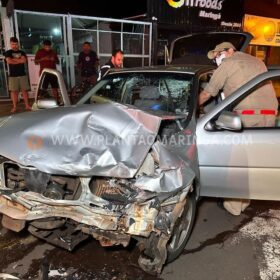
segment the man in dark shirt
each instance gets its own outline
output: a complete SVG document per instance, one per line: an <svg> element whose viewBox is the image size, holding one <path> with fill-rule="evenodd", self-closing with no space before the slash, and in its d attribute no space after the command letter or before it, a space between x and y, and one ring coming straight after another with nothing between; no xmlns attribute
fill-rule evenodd
<svg viewBox="0 0 280 280"><path fill-rule="evenodd" d="M99 60L95 51L91 50L91 46L89 42L84 42L82 48L82 52L80 52L77 63L77 65L81 72L81 80L82 82L86 81L93 85L95 85L97 80L98 73L97 69L99 62Z"/></svg>
<svg viewBox="0 0 280 280"><path fill-rule="evenodd" d="M123 61L124 55L123 51L119 49L114 49L112 53L111 59L100 68L99 76L98 80L99 80L112 68L122 68L123 66Z"/></svg>
<svg viewBox="0 0 280 280"><path fill-rule="evenodd" d="M25 72L25 63L27 62L27 58L25 52L19 49L18 39L15 37L11 37L10 40L11 49L4 53L6 61L8 65L8 74L9 88L11 95L13 106L11 113L15 113L17 109L18 95L21 90L22 93L26 110L31 110L28 99L28 90L30 90L29 80Z"/></svg>
<svg viewBox="0 0 280 280"><path fill-rule="evenodd" d="M56 69L56 64L59 64L59 60L57 54L51 47L52 44L50 40L45 40L43 43L43 47L37 51L36 55L35 56L35 64L39 64L40 66L40 70L39 74L41 75L42 72L44 68ZM52 89L52 93L58 102L58 84L57 79L55 76L51 75L47 75L44 80L42 87L45 89L47 89L50 83Z"/></svg>

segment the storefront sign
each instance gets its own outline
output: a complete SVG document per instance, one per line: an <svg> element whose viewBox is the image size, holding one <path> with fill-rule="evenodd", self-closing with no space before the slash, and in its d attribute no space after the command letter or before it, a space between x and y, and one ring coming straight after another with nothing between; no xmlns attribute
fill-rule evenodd
<svg viewBox="0 0 280 280"><path fill-rule="evenodd" d="M159 24L176 24L184 25L192 31L203 29L204 30L241 30L242 20L244 14L243 10L244 0L171 0L153 0L148 6L148 11L149 15L157 18Z"/></svg>
<svg viewBox="0 0 280 280"><path fill-rule="evenodd" d="M250 32L254 37L250 43L250 44L257 45L279 46L280 46L280 19L278 19L262 17L251 15L246 14L245 16L244 25L244 31Z"/></svg>
<svg viewBox="0 0 280 280"><path fill-rule="evenodd" d="M177 1L171 0L166 0L171 7L175 8L179 8L183 6L196 7L211 9L221 10L222 8L223 0L222 1L212 0L181 0Z"/></svg>

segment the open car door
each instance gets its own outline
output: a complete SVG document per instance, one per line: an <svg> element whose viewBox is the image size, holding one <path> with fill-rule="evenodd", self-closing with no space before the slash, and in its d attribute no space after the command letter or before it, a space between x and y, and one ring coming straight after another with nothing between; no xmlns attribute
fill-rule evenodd
<svg viewBox="0 0 280 280"><path fill-rule="evenodd" d="M35 95L35 99L34 103L32 107L33 110L42 109L46 109L61 106L67 106L71 105L66 86L63 78L62 73L56 70L47 68L42 71L40 76L37 90ZM51 88L51 82L57 84L57 88Z"/></svg>
<svg viewBox="0 0 280 280"><path fill-rule="evenodd" d="M245 98L250 96L256 88L260 88L270 83L273 85L275 92L279 92L280 78L280 67L268 71L259 75L238 89L215 107L208 113L198 120L196 129L197 143L200 173L200 196L225 197L251 199L274 200L280 200L280 190L279 186L280 176L280 127L277 118L274 127L243 127L240 116L235 113L234 108Z"/></svg>

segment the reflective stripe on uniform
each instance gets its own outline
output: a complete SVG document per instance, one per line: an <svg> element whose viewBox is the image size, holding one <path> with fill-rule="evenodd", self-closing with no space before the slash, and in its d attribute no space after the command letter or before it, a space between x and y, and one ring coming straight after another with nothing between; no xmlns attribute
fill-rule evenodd
<svg viewBox="0 0 280 280"><path fill-rule="evenodd" d="M277 115L277 111L275 110L270 110L264 109L262 110L243 110L239 112L240 114L245 115Z"/></svg>

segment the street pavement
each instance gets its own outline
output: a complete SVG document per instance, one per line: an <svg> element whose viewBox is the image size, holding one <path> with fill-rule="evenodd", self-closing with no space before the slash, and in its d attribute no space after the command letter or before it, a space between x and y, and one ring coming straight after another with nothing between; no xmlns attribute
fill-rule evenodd
<svg viewBox="0 0 280 280"><path fill-rule="evenodd" d="M11 115L12 103L11 101L3 102L0 101L0 117ZM17 107L18 108L16 113L26 112L25 111L25 107L23 101L19 102L19 103ZM30 104L32 104L31 101Z"/></svg>
<svg viewBox="0 0 280 280"><path fill-rule="evenodd" d="M191 280L199 279L204 280L258 280L280 280L280 249L279 245L280 237L280 203L269 201L253 201L248 209L240 216L233 216L227 212L218 208L214 199L204 199L198 209L198 215L196 223L190 239L183 253L178 260L166 266L161 276L166 280L188 279Z"/></svg>
<svg viewBox="0 0 280 280"><path fill-rule="evenodd" d="M164 267L162 274L156 277L147 274L140 270L137 263L138 249L133 245L126 249L121 247L111 248L102 248L97 241L92 239L82 244L73 252L69 252L38 240L26 232L14 233L0 227L0 273L10 274L21 279L48 279L41 276L48 270L49 279L112 280L124 280L129 279L134 280L151 279L175 280L179 279L196 280L280 280L280 251L279 247L280 231L280 202L253 201L248 210L240 216L236 217L217 207L216 199L204 198L199 202L196 222L191 237L183 253L178 259Z"/></svg>

